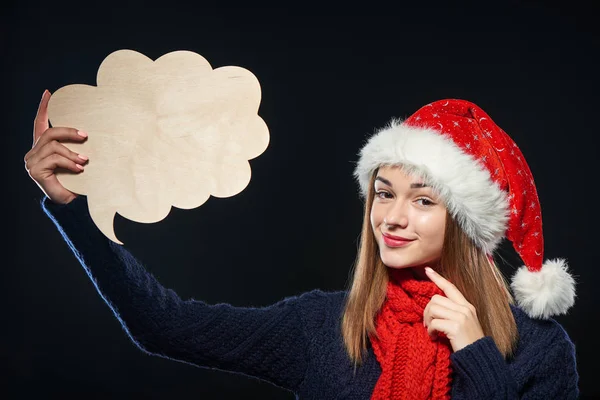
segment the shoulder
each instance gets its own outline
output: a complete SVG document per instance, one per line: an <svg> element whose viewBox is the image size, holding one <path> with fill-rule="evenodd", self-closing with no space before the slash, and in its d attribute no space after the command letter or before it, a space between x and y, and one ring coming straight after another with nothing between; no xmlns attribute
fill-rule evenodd
<svg viewBox="0 0 600 400"><path fill-rule="evenodd" d="M510 362L511 369L516 372L517 381L524 387L542 386L545 393L550 387L555 392L554 396L550 395L551 398L578 398L578 383L579 379L575 347L573 342L564 328L559 322L552 318L544 320L531 318L521 308L511 305L517 324L519 335L518 345Z"/></svg>
<svg viewBox="0 0 600 400"><path fill-rule="evenodd" d="M347 292L345 291L324 291L319 289L315 289L310 291L302 293L298 295L287 297L285 301L290 301L294 303L299 310L303 313L311 314L314 313L320 313L333 310L338 309L342 306L345 300Z"/></svg>
<svg viewBox="0 0 600 400"><path fill-rule="evenodd" d="M521 352L527 352L534 351L549 355L554 352L557 352L564 355L566 353L574 355L575 350L575 346L565 329L559 322L552 318L546 319L536 319L529 317L519 306L511 305L511 309L515 318L519 335L519 348Z"/></svg>
<svg viewBox="0 0 600 400"><path fill-rule="evenodd" d="M290 296L285 300L292 302L300 315L307 330L310 330L339 322L345 303L347 291L324 291L319 289L315 289L295 296Z"/></svg>

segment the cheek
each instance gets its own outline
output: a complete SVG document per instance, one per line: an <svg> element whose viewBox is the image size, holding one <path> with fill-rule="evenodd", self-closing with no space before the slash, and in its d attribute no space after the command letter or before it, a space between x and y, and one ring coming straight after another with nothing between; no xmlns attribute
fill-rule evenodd
<svg viewBox="0 0 600 400"><path fill-rule="evenodd" d="M428 239L427 242L436 247L442 246L444 238L445 230L445 211L438 213L432 213L420 216L418 219L418 224L421 236Z"/></svg>

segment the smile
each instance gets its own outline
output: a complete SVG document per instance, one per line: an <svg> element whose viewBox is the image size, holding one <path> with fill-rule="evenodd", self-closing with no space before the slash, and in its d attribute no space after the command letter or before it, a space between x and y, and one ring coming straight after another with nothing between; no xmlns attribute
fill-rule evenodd
<svg viewBox="0 0 600 400"><path fill-rule="evenodd" d="M403 247L409 244L415 240L406 240L394 239L388 236L383 235L383 239L385 243L388 247Z"/></svg>

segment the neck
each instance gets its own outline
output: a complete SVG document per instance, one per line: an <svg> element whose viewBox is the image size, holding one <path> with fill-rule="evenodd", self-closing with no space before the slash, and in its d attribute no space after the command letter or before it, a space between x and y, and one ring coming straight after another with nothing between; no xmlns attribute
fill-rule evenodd
<svg viewBox="0 0 600 400"><path fill-rule="evenodd" d="M394 268L388 267L388 273L391 279L395 279L393 278L401 279L400 277L408 275L419 281L430 281L429 277L426 274L424 268L428 265L419 266L406 268Z"/></svg>
<svg viewBox="0 0 600 400"><path fill-rule="evenodd" d="M410 268L410 270L414 277L418 280L429 280L429 279L424 269L425 267L426 266L421 266L419 267L414 267Z"/></svg>

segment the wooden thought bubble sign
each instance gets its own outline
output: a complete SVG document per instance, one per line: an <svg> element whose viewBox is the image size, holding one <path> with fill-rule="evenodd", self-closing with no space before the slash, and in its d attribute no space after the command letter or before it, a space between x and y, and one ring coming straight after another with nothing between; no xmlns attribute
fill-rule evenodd
<svg viewBox="0 0 600 400"><path fill-rule="evenodd" d="M269 129L258 113L261 96L260 83L251 72L241 67L229 66L213 69L207 60L195 52L177 51L166 54L154 61L142 54L131 50L118 50L105 58L97 73L97 87L79 84L62 87L53 94L48 105L49 120L53 127L71 127L87 132L90 136L82 143L64 142L65 147L90 157L84 172L57 171L57 179L70 191L87 196L90 215L103 234L116 243L124 244L116 238L113 225L115 213L136 222L151 223L160 221L168 215L172 206L183 209L199 208L211 196L222 198L237 195L249 184L251 173L249 161L263 153L269 144Z"/></svg>

